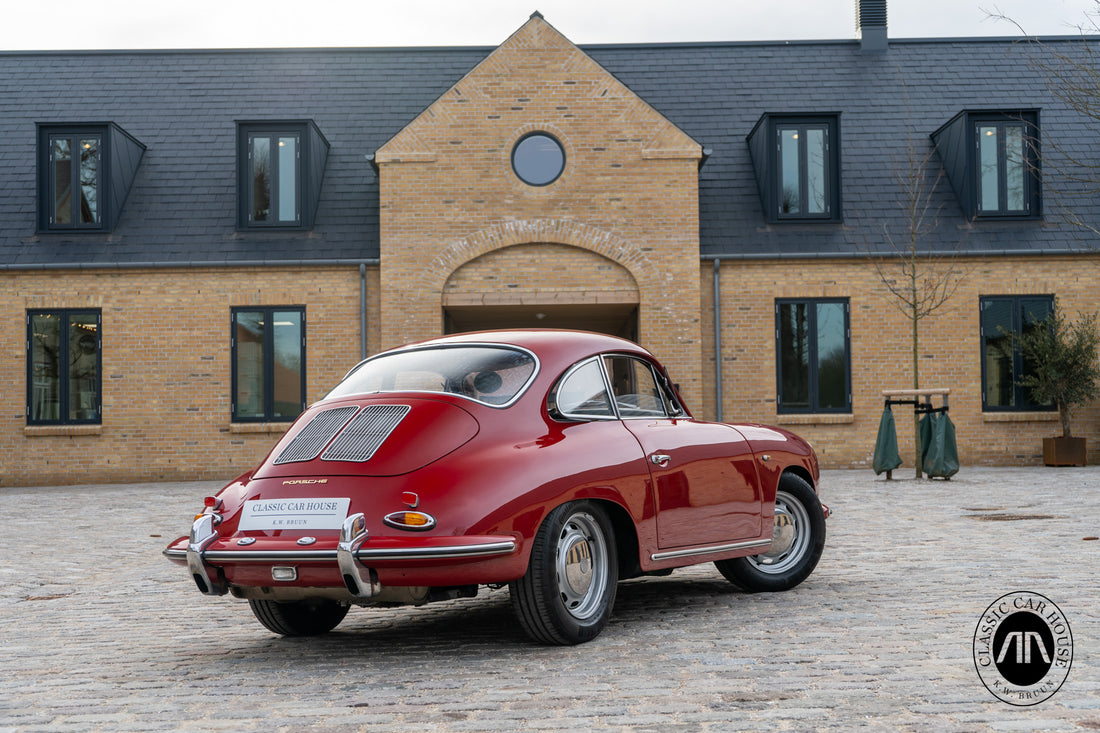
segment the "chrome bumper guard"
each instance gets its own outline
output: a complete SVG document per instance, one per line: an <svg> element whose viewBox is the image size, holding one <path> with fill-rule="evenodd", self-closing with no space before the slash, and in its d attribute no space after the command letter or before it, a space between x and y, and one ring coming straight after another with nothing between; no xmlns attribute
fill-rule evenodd
<svg viewBox="0 0 1100 733"><path fill-rule="evenodd" d="M228 585L221 576L220 571L207 565L204 560L204 554L211 543L218 539L218 535L214 530L214 518L210 515L203 515L194 521L190 534L186 556L188 567L200 591L207 595L225 595L228 591Z"/></svg>
<svg viewBox="0 0 1100 733"><path fill-rule="evenodd" d="M336 553L338 566L345 585L349 593L358 598L370 598L381 593L381 586L375 573L358 562L356 555L368 535L364 513L357 513L346 518L342 525Z"/></svg>

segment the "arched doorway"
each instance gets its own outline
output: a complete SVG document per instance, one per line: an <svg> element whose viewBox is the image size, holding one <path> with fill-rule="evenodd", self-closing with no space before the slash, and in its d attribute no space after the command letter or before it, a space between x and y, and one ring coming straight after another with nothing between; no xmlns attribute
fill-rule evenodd
<svg viewBox="0 0 1100 733"><path fill-rule="evenodd" d="M448 278L443 291L443 331L452 333L500 328L565 328L595 331L637 340L639 295L636 281L624 267L594 252L566 245L543 243L532 243L512 246L490 252L466 263Z"/></svg>

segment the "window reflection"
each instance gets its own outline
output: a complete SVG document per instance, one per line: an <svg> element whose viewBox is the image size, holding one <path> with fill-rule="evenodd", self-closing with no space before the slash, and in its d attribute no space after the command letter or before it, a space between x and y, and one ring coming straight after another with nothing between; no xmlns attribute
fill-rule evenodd
<svg viewBox="0 0 1100 733"><path fill-rule="evenodd" d="M279 169L278 192L278 218L280 222L294 222L298 219L297 204L297 137L280 137L278 143Z"/></svg>
<svg viewBox="0 0 1100 733"><path fill-rule="evenodd" d="M799 143L799 131L795 129L781 129L779 133L780 157L780 193L779 211L784 214L796 214L801 213L801 174Z"/></svg>
<svg viewBox="0 0 1100 733"><path fill-rule="evenodd" d="M54 421L60 418L60 319L56 314L34 315L31 320L32 331L31 342L32 378L33 382L32 390L31 421Z"/></svg>
<svg viewBox="0 0 1100 733"><path fill-rule="evenodd" d="M300 414L304 405L305 351L304 341L305 321L304 308L278 308L233 309L232 381L234 385L232 418L236 420L291 420Z"/></svg>
<svg viewBox="0 0 1100 733"><path fill-rule="evenodd" d="M273 385L274 392L273 409L273 416L277 418L294 417L300 413L303 400L301 359L302 353L301 313L297 311L275 311L273 315L273 342L274 362Z"/></svg>
<svg viewBox="0 0 1100 733"><path fill-rule="evenodd" d="M1022 125L1008 125L1005 130L1006 208L1012 211L1020 211L1025 210L1027 206L1025 196L1025 146L1024 130Z"/></svg>
<svg viewBox="0 0 1100 733"><path fill-rule="evenodd" d="M826 173L826 146L824 129L806 129L807 165L807 209L809 213L820 214L827 212L825 171Z"/></svg>
<svg viewBox="0 0 1100 733"><path fill-rule="evenodd" d="M265 324L263 312L238 311L236 315L235 339L236 357L235 361L236 377L236 389L235 400L237 417L260 418L264 417L264 397L265 387L263 363Z"/></svg>
<svg viewBox="0 0 1100 733"><path fill-rule="evenodd" d="M578 367L563 380L555 390L553 399L558 412L564 415L573 415L587 417L614 417L605 384L603 371L598 360L591 360Z"/></svg>
<svg viewBox="0 0 1100 733"><path fill-rule="evenodd" d="M1030 213L1030 181L1033 173L1028 170L1027 132L1025 122L996 121L977 124L974 128L978 138L977 143L978 158L977 189L979 212L986 215L1017 215Z"/></svg>
<svg viewBox="0 0 1100 733"><path fill-rule="evenodd" d="M624 418L641 417L665 417L665 405L651 368L647 363L635 358L624 356L605 357L605 365L612 387L616 406L620 416Z"/></svg>
<svg viewBox="0 0 1100 733"><path fill-rule="evenodd" d="M984 409L1043 409L1052 407L1052 403L1037 403L1029 390L1018 383L1026 375L1034 373L1035 366L1024 358L1015 341L1015 337L1047 325L1043 322L1053 313L1053 299L1049 296L1006 296L982 298L981 303L981 315Z"/></svg>
<svg viewBox="0 0 1100 733"><path fill-rule="evenodd" d="M100 419L101 399L99 316L97 312L61 311L31 313L29 320L28 356L31 382L29 386L30 398L28 423L81 423L96 422Z"/></svg>
<svg viewBox="0 0 1100 733"><path fill-rule="evenodd" d="M810 366L808 310L805 303L786 303L779 306L779 322L781 389L783 406L791 408L806 408L810 407L809 396L809 374Z"/></svg>
<svg viewBox="0 0 1100 733"><path fill-rule="evenodd" d="M99 140L95 138L82 138L80 142L80 189L81 193L80 212L81 223L88 224L95 224L99 222L98 192L99 170Z"/></svg>
<svg viewBox="0 0 1100 733"><path fill-rule="evenodd" d="M54 138L52 144L53 174L53 223L58 224L70 224L72 220L71 211L72 207L71 196L72 173L70 140L66 138Z"/></svg>
<svg viewBox="0 0 1100 733"><path fill-rule="evenodd" d="M847 347L845 335L845 321L843 304L834 302L816 304L817 320L818 402L821 408L844 408L847 402Z"/></svg>
<svg viewBox="0 0 1100 733"><path fill-rule="evenodd" d="M271 200L271 180L270 137L253 137L252 142L251 158L252 180L252 219L256 222L263 222L268 220L270 212Z"/></svg>
<svg viewBox="0 0 1100 733"><path fill-rule="evenodd" d="M778 172L778 213L783 216L798 216L817 217L829 214L830 187L828 161L828 135L826 127L817 124L778 127L776 133L779 151Z"/></svg>
<svg viewBox="0 0 1100 733"><path fill-rule="evenodd" d="M979 165L980 205L982 211L996 211L1000 208L998 190L998 141L997 128L990 126L979 126Z"/></svg>
<svg viewBox="0 0 1100 733"><path fill-rule="evenodd" d="M846 301L831 300L781 301L777 306L777 344L779 407L781 411L845 411L851 409L849 384L850 360Z"/></svg>

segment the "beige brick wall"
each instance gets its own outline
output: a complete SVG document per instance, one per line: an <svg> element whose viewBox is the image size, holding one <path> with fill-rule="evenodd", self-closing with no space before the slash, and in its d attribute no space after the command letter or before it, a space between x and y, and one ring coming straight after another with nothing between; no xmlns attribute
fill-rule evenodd
<svg viewBox="0 0 1100 733"><path fill-rule="evenodd" d="M728 261L721 265L722 372L724 379L723 418L728 421L755 421L786 425L811 441L826 467L869 467L883 405L882 390L912 387L911 328L869 262L853 260L826 261ZM950 416L956 427L960 461L964 464L1016 465L1041 463L1041 438L1061 434L1056 413L983 414L981 406L981 351L979 325L979 297L997 295L1054 294L1061 309L1070 314L1097 309L1096 287L1100 279L1100 254L1083 254L1075 257L1007 258L961 261L966 277L961 289L940 309L921 322L919 357L921 387L950 387ZM848 297L850 302L853 409L851 417L777 415L774 302L776 298ZM713 279L712 262L704 262L699 275L703 297L704 397L698 414L714 416ZM1100 402L1075 413L1073 434L1088 437L1090 461L1100 460ZM899 475L912 470L914 454L911 408L894 407L901 455L906 464Z"/></svg>
<svg viewBox="0 0 1100 733"><path fill-rule="evenodd" d="M587 293L619 293L623 299L637 299L638 285L624 267L607 258L590 251L570 246L548 243L533 243L512 246L489 252L463 265L446 280L443 295L448 302L485 302L485 295L514 295L513 301L563 300L570 303L575 295L582 296Z"/></svg>
<svg viewBox="0 0 1100 733"><path fill-rule="evenodd" d="M640 339L675 369L688 395L700 396L697 178L701 148L540 18L533 18L375 154L379 166L382 276L386 286L381 299L382 343L386 347L440 334L443 327L443 292L452 275L466 264L495 251L516 246L540 259L560 253L560 245L586 250L621 267L638 288ZM511 149L519 139L533 130L553 134L565 147L566 165L563 175L551 185L536 188L520 181L511 169ZM580 288L603 290L603 270L585 267L573 274Z"/></svg>
<svg viewBox="0 0 1100 733"><path fill-rule="evenodd" d="M231 478L256 464L275 442L286 426L230 425L230 308L239 306L282 305L304 306L307 314L307 401L320 399L360 357L359 278L358 267L298 269L118 270L107 272L71 271L0 275L0 343L6 344L0 355L0 454L5 456L0 473L0 485L205 478ZM26 385L26 310L34 308L84 308L102 309L102 426L27 427L25 415ZM376 268L368 274L371 352L376 350L378 277Z"/></svg>

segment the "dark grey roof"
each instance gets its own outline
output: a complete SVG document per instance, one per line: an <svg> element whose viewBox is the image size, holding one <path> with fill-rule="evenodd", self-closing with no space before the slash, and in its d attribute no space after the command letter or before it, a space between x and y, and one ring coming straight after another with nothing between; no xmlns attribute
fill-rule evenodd
<svg viewBox="0 0 1100 733"><path fill-rule="evenodd" d="M589 46L585 51L711 152L700 174L701 254L705 256L825 255L887 250L886 229L898 240L905 235L900 190L894 174L905 169L905 139L915 136L922 152L932 149L928 136L962 110L1039 109L1043 149L1054 157L1052 143L1100 172L1100 127L1055 98L1035 62L1055 63L1050 53L1077 54L1083 40L1063 37L1038 44L1002 39L970 39L891 41L887 53L861 53L858 42L678 46L674 48ZM839 113L841 144L841 201L844 223L767 225L745 138L764 113ZM933 211L939 224L923 241L930 248L948 251L1010 251L1055 250L1078 247L1080 233L1061 224L1052 200L1060 197L1094 222L1100 221L1100 201L1067 179L1065 165L1043 170L1047 213L1042 221L967 222L945 177L936 184ZM1067 201L1065 195L1072 188L1081 194Z"/></svg>
<svg viewBox="0 0 1100 733"><path fill-rule="evenodd" d="M366 158L491 52L491 48L424 48L0 54L0 267L87 263L143 263L369 259L378 257L378 180ZM861 54L858 42L628 45L583 47L588 54L711 152L700 173L701 254L706 257L856 253L885 244L884 227L898 233L901 213L895 176L909 134L928 147L928 135L963 109L1039 109L1042 135L1100 167L1097 127L1056 100L1033 65L1039 46L1003 40L960 39L945 41L892 41L886 54ZM112 233L71 236L35 233L35 122L113 121L148 147L119 222ZM271 234L235 230L236 120L313 119L331 144L314 230ZM763 113L836 112L840 117L843 223L768 226L763 214L745 138ZM966 223L945 178L938 185L939 226L927 240L935 248L978 250L1057 250L1072 246L1073 233L1052 216L1050 200L1063 186L1048 167L1046 193L1048 215L1044 221ZM1100 219L1096 197L1081 197L1079 208L1094 220ZM1080 39L1057 39L1046 43L1065 52Z"/></svg>
<svg viewBox="0 0 1100 733"><path fill-rule="evenodd" d="M378 179L367 158L493 50L488 48L454 49L193 51L185 52L4 54L0 63L0 264L257 261L378 258ZM111 234L35 235L35 122L113 121L148 147L117 226ZM331 144L315 224L311 232L239 232L236 228L236 120L313 120Z"/></svg>

